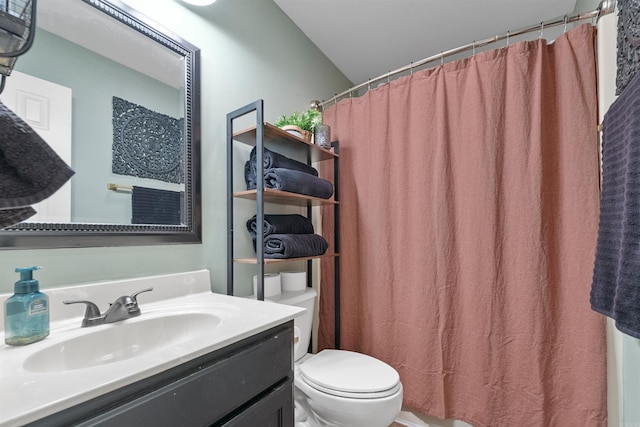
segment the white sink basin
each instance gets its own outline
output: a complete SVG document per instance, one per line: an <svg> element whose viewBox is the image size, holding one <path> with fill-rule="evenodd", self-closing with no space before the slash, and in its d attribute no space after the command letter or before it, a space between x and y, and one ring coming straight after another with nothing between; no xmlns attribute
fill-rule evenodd
<svg viewBox="0 0 640 427"><path fill-rule="evenodd" d="M25 346L0 345L0 427L13 427L22 426L161 373L291 320L304 310L300 308L213 293L208 270L144 277L46 290L50 298L51 332L44 340ZM85 308L80 305L63 305L64 300L90 300L102 308L117 298L153 286L153 292L146 293L140 307L142 312L141 316L110 324L81 328ZM5 339L0 326L0 344ZM11 295L0 296L0 302ZM3 317L0 303L0 323Z"/></svg>
<svg viewBox="0 0 640 427"><path fill-rule="evenodd" d="M26 358L23 365L25 370L33 372L58 372L88 368L121 361L149 354L156 351L174 348L177 352L181 343L187 342L197 337L204 337L221 325L222 319L215 314L203 312L178 312L152 316L143 314L139 317L115 323L86 328L82 329L82 334L40 349Z"/></svg>

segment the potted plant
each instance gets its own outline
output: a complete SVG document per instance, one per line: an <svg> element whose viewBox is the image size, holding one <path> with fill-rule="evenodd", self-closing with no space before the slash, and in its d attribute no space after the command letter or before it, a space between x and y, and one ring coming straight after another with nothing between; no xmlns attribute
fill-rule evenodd
<svg viewBox="0 0 640 427"><path fill-rule="evenodd" d="M310 109L300 114L296 111L290 116L283 115L276 121L275 126L292 133L308 141L311 141L316 125L320 124L322 120L322 116L319 110L314 109Z"/></svg>

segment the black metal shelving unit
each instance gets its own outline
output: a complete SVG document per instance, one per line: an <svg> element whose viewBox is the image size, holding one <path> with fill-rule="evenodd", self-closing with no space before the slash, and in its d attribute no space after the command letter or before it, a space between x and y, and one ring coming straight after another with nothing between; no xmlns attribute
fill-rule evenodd
<svg viewBox="0 0 640 427"><path fill-rule="evenodd" d="M332 142L332 150L327 150L288 133L264 121L264 100L258 100L227 114L227 295L234 295L234 276L236 264L244 264L255 265L257 270L257 298L264 301L264 264L297 261L307 261L307 286L312 286L312 259L334 258L335 333L335 346L339 349L340 341L340 263L339 250L340 246L339 229L339 142ZM264 164L259 160L256 165L257 175L257 190L234 191L233 168L234 164L233 153L234 141L256 147L257 159L263 159L265 143L275 143L284 144L306 151L307 164L325 160L333 160L334 166L334 197L327 200L273 189L265 188L264 181ZM265 201L298 206L306 206L308 219L313 205L332 205L334 216L334 252L315 257L280 259L264 259L264 205ZM235 258L234 253L234 202L236 198L256 200L256 258ZM256 119L255 126L235 132L233 122L253 113Z"/></svg>

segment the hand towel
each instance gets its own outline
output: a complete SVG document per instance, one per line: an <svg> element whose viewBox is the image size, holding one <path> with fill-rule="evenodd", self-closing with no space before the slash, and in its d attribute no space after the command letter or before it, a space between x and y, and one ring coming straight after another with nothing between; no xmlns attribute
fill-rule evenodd
<svg viewBox="0 0 640 427"><path fill-rule="evenodd" d="M182 223L181 218L182 194L179 192L149 188L134 186L132 192L132 224L139 224L178 225Z"/></svg>
<svg viewBox="0 0 640 427"><path fill-rule="evenodd" d="M594 310L615 319L616 326L620 331L640 339L640 250L640 169L640 74L637 74L629 83L626 89L611 106L603 118L603 148L602 163L603 171L599 229L590 301Z"/></svg>
<svg viewBox="0 0 640 427"><path fill-rule="evenodd" d="M42 201L54 193L71 178L74 172L38 134L26 123L0 101L0 209L23 207Z"/></svg>

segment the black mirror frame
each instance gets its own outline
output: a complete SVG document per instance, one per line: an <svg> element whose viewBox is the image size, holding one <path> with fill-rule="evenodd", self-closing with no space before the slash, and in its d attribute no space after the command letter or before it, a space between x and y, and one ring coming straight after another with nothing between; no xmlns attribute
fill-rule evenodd
<svg viewBox="0 0 640 427"><path fill-rule="evenodd" d="M36 249L159 245L194 243L201 243L202 225L201 205L200 106L200 50L183 39L118 0L81 0L111 17L181 55L185 57L185 173L185 225L148 225L65 223L22 223L0 231L0 249Z"/></svg>

